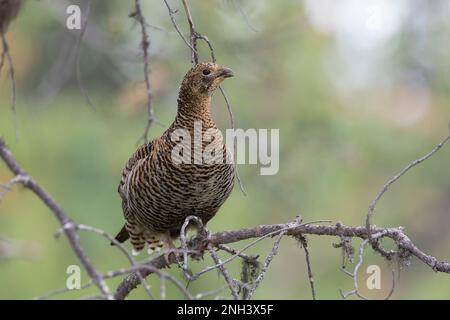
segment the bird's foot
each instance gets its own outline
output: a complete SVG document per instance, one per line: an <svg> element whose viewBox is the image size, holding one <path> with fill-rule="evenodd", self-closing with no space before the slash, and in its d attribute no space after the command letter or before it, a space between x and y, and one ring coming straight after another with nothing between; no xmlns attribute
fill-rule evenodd
<svg viewBox="0 0 450 320"><path fill-rule="evenodd" d="M163 241L165 244L164 257L166 262L169 267L171 263L171 254L175 255L174 256L172 261L176 261L177 259L178 250L174 243L169 231L164 236L164 241Z"/></svg>
<svg viewBox="0 0 450 320"><path fill-rule="evenodd" d="M175 260L175 261L177 260L177 256L178 250L177 248L169 248L165 250L164 251L163 255L166 263L169 267L170 269L170 266L171 262ZM170 256L172 254L174 255L174 259L173 257L172 261Z"/></svg>

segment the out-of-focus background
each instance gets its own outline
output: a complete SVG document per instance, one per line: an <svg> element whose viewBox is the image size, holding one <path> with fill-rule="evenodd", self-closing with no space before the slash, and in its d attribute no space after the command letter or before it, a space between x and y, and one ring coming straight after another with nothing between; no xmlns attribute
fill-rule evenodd
<svg viewBox="0 0 450 320"><path fill-rule="evenodd" d="M213 231L288 222L301 213L304 221L325 220L363 226L369 204L385 181L411 161L425 154L447 135L450 116L450 4L446 1L333 0L273 1L250 0L207 1L191 0L191 10L197 29L208 36L214 45L218 62L233 69L236 76L223 84L232 104L238 128L280 128L280 171L274 176L261 176L257 165L241 165L239 169L248 194L244 196L237 187L208 227ZM11 92L5 67L0 79L0 132L24 167L51 193L76 222L92 225L114 234L124 223L117 188L123 165L134 150L145 126L146 100L143 77L140 28L128 15L133 9L134 1L94 1L81 52L81 75L96 111L87 105L76 81L75 63L77 31L69 31L65 26L67 0L27 0L7 34L16 69L17 89L17 116L15 121L10 108ZM58 226L50 211L30 192L16 187L0 202L0 247L5 252L0 262L0 298L31 298L65 286L67 265L80 264L63 237L57 240L53 236ZM450 258L450 149L446 148L400 180L380 201L374 223L379 226L402 226L420 248L442 259ZM156 116L166 125L151 127L151 137L156 137L170 124L176 113L176 96L181 79L191 65L189 50L174 30L163 1L142 1L144 14L149 25L151 78ZM279 252L254 298L310 299L310 293L303 251L293 239L283 239ZM340 299L339 289L352 289L352 280L339 271L342 258L340 250L331 246L338 239L310 236L309 241L318 299ZM413 258L409 267L401 270L393 297L398 299L429 298L450 299L450 279L448 275L436 273ZM91 234L81 234L82 243L101 272L127 266L127 260L104 239ZM391 283L390 270L398 268L395 262L389 263L367 250L360 280L365 282L365 266L376 263L382 270L382 289L362 292L373 298L382 298L389 292ZM189 288L195 293L221 287L224 282L215 271L190 284ZM231 127L222 96L213 97L215 118L222 129ZM189 32L180 1L171 0L172 7L181 9L176 18L184 34ZM265 240L249 252L265 258L274 240ZM68 293L55 298L78 298L94 293L96 288ZM11 178L10 172L0 164L0 181L5 182ZM212 261L191 263L192 270L199 270ZM137 299L148 297L141 288L130 295ZM237 278L241 265L237 261L229 268ZM168 297L182 298L177 290L169 286ZM208 49L201 44L201 60L208 60ZM181 278L181 271L174 266L169 272ZM84 13L87 1L69 1L80 4ZM159 282L153 278L150 283L157 288ZM83 283L89 279L83 270ZM110 282L113 288L118 279Z"/></svg>

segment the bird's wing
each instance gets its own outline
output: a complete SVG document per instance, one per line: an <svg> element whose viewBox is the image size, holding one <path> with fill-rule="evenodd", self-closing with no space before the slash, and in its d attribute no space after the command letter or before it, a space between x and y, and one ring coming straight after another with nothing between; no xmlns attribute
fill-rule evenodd
<svg viewBox="0 0 450 320"><path fill-rule="evenodd" d="M118 191L123 201L125 201L127 196L125 190L127 180L129 175L133 168L140 160L145 158L151 156L154 149L154 141L151 141L140 146L131 157L130 157L123 170L121 180L118 187Z"/></svg>
<svg viewBox="0 0 450 320"><path fill-rule="evenodd" d="M122 207L125 218L127 221L127 223L133 224L129 219L130 217L128 207L128 198L129 178L135 168L144 161L152 156L155 151L156 140L141 145L129 159L126 164L122 172L122 176L118 188L118 192L122 199ZM118 242L122 243L131 237L125 224L115 238ZM112 245L115 243L111 243Z"/></svg>

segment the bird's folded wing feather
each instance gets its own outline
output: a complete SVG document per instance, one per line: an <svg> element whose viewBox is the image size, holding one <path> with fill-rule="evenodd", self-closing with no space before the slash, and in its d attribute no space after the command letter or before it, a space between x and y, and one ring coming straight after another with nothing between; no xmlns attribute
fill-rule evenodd
<svg viewBox="0 0 450 320"><path fill-rule="evenodd" d="M152 141L147 143L140 146L130 158L126 164L122 172L122 175L120 183L118 187L118 191L122 199L122 200L126 201L126 193L124 188L127 181L128 176L132 170L135 165L140 161L138 160L144 159L147 157L151 156L154 149L154 141Z"/></svg>

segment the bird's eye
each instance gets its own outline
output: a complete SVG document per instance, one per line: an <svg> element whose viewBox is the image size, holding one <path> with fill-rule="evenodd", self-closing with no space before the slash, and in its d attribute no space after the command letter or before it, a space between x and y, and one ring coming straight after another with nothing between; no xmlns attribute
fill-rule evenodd
<svg viewBox="0 0 450 320"><path fill-rule="evenodd" d="M209 75L211 71L209 69L205 69L202 71L203 75Z"/></svg>

